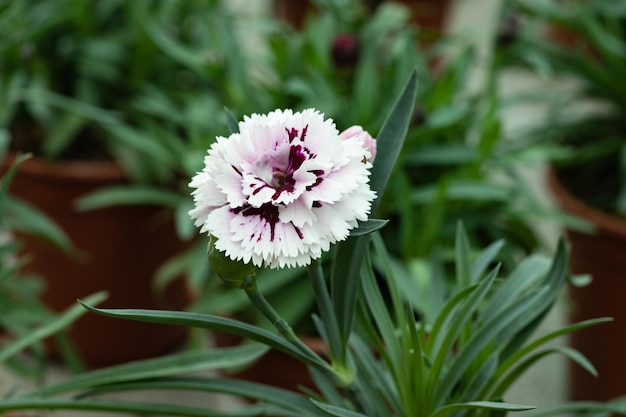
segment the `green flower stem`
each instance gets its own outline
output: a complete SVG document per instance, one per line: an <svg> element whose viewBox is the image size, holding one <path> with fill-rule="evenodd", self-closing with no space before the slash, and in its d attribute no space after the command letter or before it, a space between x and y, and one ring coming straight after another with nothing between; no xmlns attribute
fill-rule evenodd
<svg viewBox="0 0 626 417"><path fill-rule="evenodd" d="M272 323L281 336L291 343L305 355L311 359L322 370L327 373L331 372L331 377L336 378L334 370L317 354L299 339L291 327L276 311L269 303L263 295L258 290L256 283L256 277L253 274L244 280L240 288L244 290L252 304Z"/></svg>
<svg viewBox="0 0 626 417"><path fill-rule="evenodd" d="M321 265L318 261L313 261L307 270L312 282L319 312L327 334L333 365L338 372L343 373L349 371L346 362L347 341L342 338L334 308L326 283Z"/></svg>

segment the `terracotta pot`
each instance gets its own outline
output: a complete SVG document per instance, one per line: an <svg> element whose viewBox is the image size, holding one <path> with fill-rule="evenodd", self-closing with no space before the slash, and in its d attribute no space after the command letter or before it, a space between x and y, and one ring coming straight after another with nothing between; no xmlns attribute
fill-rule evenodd
<svg viewBox="0 0 626 417"><path fill-rule="evenodd" d="M450 6L450 0L395 0L409 7L411 11L413 22L417 24L420 27L437 32L443 32L445 29L446 20Z"/></svg>
<svg viewBox="0 0 626 417"><path fill-rule="evenodd" d="M301 392L300 387L304 387L310 390L316 390L315 385L311 377L308 369L306 365L288 355L276 350L272 349L259 359L253 364L243 369L227 373L227 376L248 381L260 383L293 391ZM227 333L219 332L213 332L214 344L218 347L229 347L238 345L242 342L242 338ZM314 351L322 356L328 353L329 349L325 342L321 338L309 337L304 337L300 339Z"/></svg>
<svg viewBox="0 0 626 417"><path fill-rule="evenodd" d="M396 2L408 6L411 11L413 22L423 28L437 32L442 32L445 27L446 19L450 5L450 0L396 0ZM294 27L299 28L303 25L307 12L312 9L311 3L307 0L274 0L274 14L279 18L291 23ZM364 2L374 7L382 2L379 0L368 0Z"/></svg>
<svg viewBox="0 0 626 417"><path fill-rule="evenodd" d="M42 295L43 302L54 310L59 311L74 303L77 299L102 290L108 291L109 297L102 307L118 308L181 309L190 301L190 295L184 279L175 280L160 297L153 289L153 275L161 263L187 246L176 237L171 215L168 211L156 206L122 206L77 213L74 205L78 198L102 187L126 183L122 169L112 162L69 162L51 163L39 158L31 158L20 165L9 190L12 195L28 202L49 216L66 232L77 249L75 253L68 254L32 236L20 236L30 260L24 271L39 274L44 280L46 287ZM69 334L84 362L92 368L163 354L184 342L187 332L183 328L107 318L88 313L73 325ZM3 163L4 170L13 158L10 154ZM58 351L51 344L51 353Z"/></svg>
<svg viewBox="0 0 626 417"><path fill-rule="evenodd" d="M626 293L626 219L607 214L590 207L569 193L560 182L555 172L551 170L548 175L548 185L558 205L565 211L593 223L597 228L595 234L587 234L569 230L565 231L571 246L570 259L570 271L575 274L590 274L593 278L591 284L582 288L570 288L571 301L570 318L572 322L601 317L613 317L614 321L575 332L571 336L571 345L588 357L597 369L600 376L596 378L574 363L570 368L570 392L572 399L605 401L626 394L626 309L623 304Z"/></svg>

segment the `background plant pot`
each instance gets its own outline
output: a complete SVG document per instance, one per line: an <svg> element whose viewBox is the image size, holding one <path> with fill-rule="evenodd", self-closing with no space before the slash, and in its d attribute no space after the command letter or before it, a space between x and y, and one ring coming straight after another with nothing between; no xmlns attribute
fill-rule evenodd
<svg viewBox="0 0 626 417"><path fill-rule="evenodd" d="M311 377L307 366L301 362L279 351L272 349L253 364L245 368L228 374L231 377L244 380L261 383L294 391L301 391L298 387L305 387L311 390L316 390L315 385ZM214 344L218 347L226 347L235 346L242 343L242 339L237 336L221 332L213 332L213 338ZM300 339L314 351L322 356L329 352L329 348L321 338L311 337L304 337Z"/></svg>
<svg viewBox="0 0 626 417"><path fill-rule="evenodd" d="M443 32L450 4L450 0L395 0L396 3L400 3L406 5L411 11L413 22L420 27L437 32ZM307 0L274 0L274 12L277 17L291 23L294 27L298 28L302 27L307 13L312 7L311 3ZM373 8L383 2L380 0L367 0L363 2Z"/></svg>
<svg viewBox="0 0 626 417"><path fill-rule="evenodd" d="M599 376L595 377L577 365L570 366L570 393L573 400L593 400L604 401L626 394L626 320L626 309L623 304L626 293L626 220L594 209L570 194L560 182L555 172L551 170L548 175L549 187L558 205L565 211L593 223L596 227L596 233L590 234L567 230L567 237L571 245L570 260L570 271L575 274L590 274L594 280L588 286L580 288L571 287L569 294L571 299L570 318L572 322L601 317L613 317L614 321L573 333L570 338L572 347L586 355L598 370Z"/></svg>
<svg viewBox="0 0 626 417"><path fill-rule="evenodd" d="M12 195L28 202L46 214L64 230L77 249L75 253L67 254L45 242L31 236L22 236L23 250L31 258L23 272L33 272L44 278L46 287L41 300L50 308L59 311L74 303L76 299L105 289L110 297L100 306L114 308L156 308L181 309L190 301L190 294L184 279L176 279L160 296L153 290L153 277L156 270L165 260L184 249L187 245L177 238L170 213L162 208L153 206L120 206L83 212L76 211L74 204L78 198L102 187L125 183L125 178L120 168L112 162L69 162L51 163L39 158L32 158L21 164L10 188ZM184 328L111 319L88 313L73 325L69 334L85 364L91 367L98 367L162 354L180 345L185 339L187 332ZM7 167L13 157L9 154L2 167ZM51 347L52 355L58 351Z"/></svg>

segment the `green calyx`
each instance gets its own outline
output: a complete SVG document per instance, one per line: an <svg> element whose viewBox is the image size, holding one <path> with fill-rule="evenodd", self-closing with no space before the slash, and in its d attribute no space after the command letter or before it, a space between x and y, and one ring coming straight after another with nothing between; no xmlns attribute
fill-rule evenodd
<svg viewBox="0 0 626 417"><path fill-rule="evenodd" d="M251 282L250 278L255 276L256 270L253 265L234 260L225 255L225 253L217 250L214 245L216 239L211 235L208 246L208 260L211 268L221 280L229 286L236 288L245 289L249 286Z"/></svg>

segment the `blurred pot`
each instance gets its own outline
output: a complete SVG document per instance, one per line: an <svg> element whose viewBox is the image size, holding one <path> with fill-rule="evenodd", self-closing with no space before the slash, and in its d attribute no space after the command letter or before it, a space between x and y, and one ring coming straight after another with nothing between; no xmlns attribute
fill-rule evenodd
<svg viewBox="0 0 626 417"><path fill-rule="evenodd" d="M565 231L571 246L570 259L570 271L574 274L590 274L593 280L589 285L581 288L571 287L569 293L572 304L569 313L571 323L602 317L612 317L615 321L575 332L570 337L571 346L585 355L597 369L599 376L596 378L581 367L575 364L570 367L570 394L573 400L590 400L605 401L626 394L626 354L626 310L623 305L626 295L626 220L600 211L589 206L574 196L563 186L554 170L550 170L548 176L549 188L556 202L564 211L590 222L595 225L596 231L593 235L570 230Z"/></svg>
<svg viewBox="0 0 626 417"><path fill-rule="evenodd" d="M142 205L119 206L83 212L75 210L76 200L102 187L124 184L126 180L120 166L108 161L89 161L51 162L34 157L21 164L10 188L11 195L29 203L47 215L63 229L76 247L76 251L68 254L32 236L21 236L24 251L31 259L23 270L43 276L46 286L41 300L54 311L61 311L80 298L105 289L110 297L99 306L111 308L183 309L190 301L191 295L183 278L175 280L160 295L154 290L153 279L155 272L165 260L185 249L187 245L176 237L171 212L161 207ZM181 327L152 324L106 318L88 313L78 320L69 331L69 336L84 363L90 367L98 367L161 355L181 345L186 339L187 331ZM2 163L5 170L15 156L10 154ZM52 355L58 354L58 349L51 342L50 349Z"/></svg>
<svg viewBox="0 0 626 417"><path fill-rule="evenodd" d="M436 32L444 32L446 20L450 6L450 0L395 0L395 2L403 4L409 8L411 12L413 22L419 26L428 30ZM274 13L277 17L290 23L296 28L301 28L308 12L314 9L309 0L274 0ZM380 0L367 0L363 2L374 10L382 1Z"/></svg>

